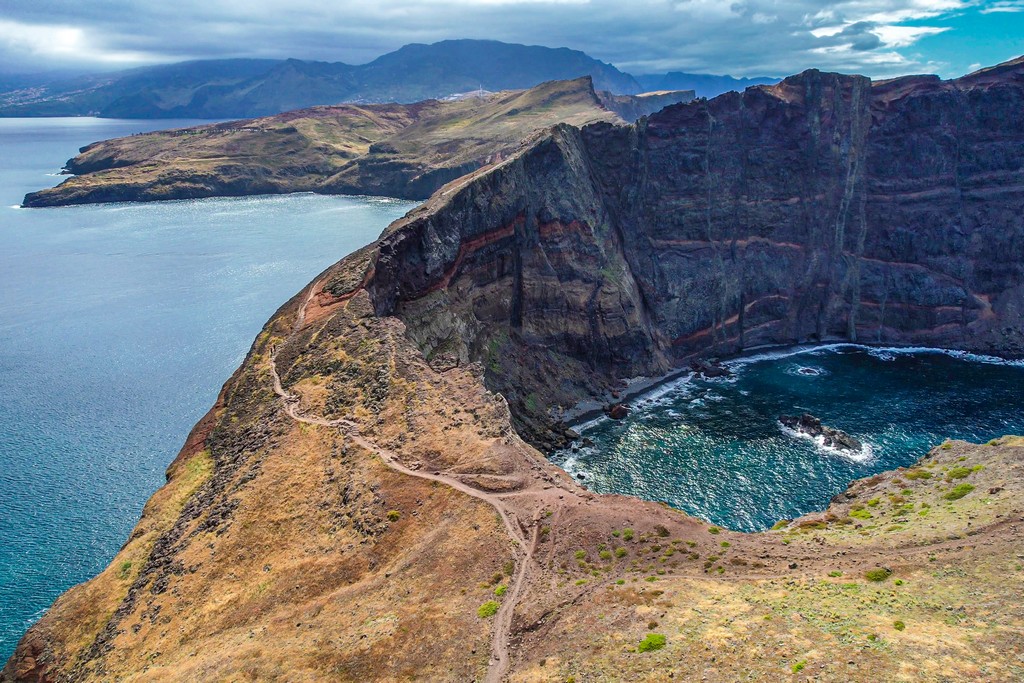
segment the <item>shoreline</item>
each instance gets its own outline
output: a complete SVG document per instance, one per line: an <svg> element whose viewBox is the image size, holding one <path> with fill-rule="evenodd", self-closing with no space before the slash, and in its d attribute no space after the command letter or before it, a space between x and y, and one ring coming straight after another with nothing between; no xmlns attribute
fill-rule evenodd
<svg viewBox="0 0 1024 683"><path fill-rule="evenodd" d="M848 347L880 351L888 350L905 353L940 353L977 362L1019 365L1024 366L1024 360L950 348L924 346L907 343L872 343L837 339L811 343L783 344L767 344L749 348L735 354L714 360L725 367L743 361L752 362L760 356L766 356L762 360L770 360L770 352L790 352L774 357L779 359L802 354L815 350ZM559 419L566 428L576 431L578 427L606 416L605 408L615 404L629 404L648 396L661 387L678 381L692 379L696 373L688 367L678 367L660 376L652 377L639 377L628 380L626 387L619 391L618 399L607 393L603 400L593 399L582 401L562 412ZM684 359L680 363L687 363L701 357L695 354Z"/></svg>

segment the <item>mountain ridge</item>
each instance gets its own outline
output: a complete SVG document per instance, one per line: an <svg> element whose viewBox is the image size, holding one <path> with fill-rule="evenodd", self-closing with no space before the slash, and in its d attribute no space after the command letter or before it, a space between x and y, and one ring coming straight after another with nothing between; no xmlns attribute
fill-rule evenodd
<svg viewBox="0 0 1024 683"><path fill-rule="evenodd" d="M66 116L95 115L111 118L254 118L312 106L345 103L409 103L477 89L482 85L488 90L528 89L546 81L591 76L597 89L620 95L635 95L645 91L635 78L578 50L477 40L449 40L428 45L412 43L363 65L285 59L281 60L238 59L193 61L69 79L45 80L34 87L19 87L0 94L0 116ZM667 87L658 90L687 90Z"/></svg>
<svg viewBox="0 0 1024 683"><path fill-rule="evenodd" d="M138 135L90 144L66 164L74 175L56 187L28 194L23 205L33 207L117 201L145 201L306 191L334 194L362 194L424 199L448 181L506 156L532 133L561 121L580 125L601 120L619 123L650 113L669 104L692 99L692 92L663 93L647 96L614 96L595 91L590 76L568 81L550 81L525 91L505 91L446 101L430 100L412 104L322 106L261 118Z"/></svg>

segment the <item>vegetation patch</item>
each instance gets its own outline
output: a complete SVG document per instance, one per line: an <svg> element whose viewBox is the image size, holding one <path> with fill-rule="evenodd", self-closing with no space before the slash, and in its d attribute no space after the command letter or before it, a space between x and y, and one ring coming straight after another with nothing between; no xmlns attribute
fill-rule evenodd
<svg viewBox="0 0 1024 683"><path fill-rule="evenodd" d="M946 493L943 497L947 500L953 501L961 499L973 491L975 487L968 483L965 482L958 485Z"/></svg>
<svg viewBox="0 0 1024 683"><path fill-rule="evenodd" d="M877 582L881 582L886 580L892 575L892 571L886 568L875 568L865 572L865 578L870 581Z"/></svg>
<svg viewBox="0 0 1024 683"><path fill-rule="evenodd" d="M637 651L642 653L661 649L665 647L667 639L665 635L654 633L650 633L642 640L640 642L637 648Z"/></svg>
<svg viewBox="0 0 1024 683"><path fill-rule="evenodd" d="M489 600L478 607L477 613L480 618L488 618L494 616L497 612L499 608L499 603L493 600Z"/></svg>

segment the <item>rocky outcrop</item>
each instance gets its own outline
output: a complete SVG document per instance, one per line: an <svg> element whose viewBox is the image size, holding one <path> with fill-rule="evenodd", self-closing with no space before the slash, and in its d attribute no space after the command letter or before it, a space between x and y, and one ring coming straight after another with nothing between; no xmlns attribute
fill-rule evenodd
<svg viewBox="0 0 1024 683"><path fill-rule="evenodd" d="M461 179L391 229L382 239L368 290L379 314L400 315L426 354L456 348L462 361L483 360L489 384L509 397L520 420L606 389L607 379L659 374L695 355L724 355L763 345L828 340L944 346L1020 357L1024 352L1024 226L1019 210L1024 198L1024 134L1024 66L1019 61L953 81L916 77L872 84L867 78L809 71L777 84L668 108L628 128L595 123L582 129L559 125L522 152L486 172Z"/></svg>
<svg viewBox="0 0 1024 683"><path fill-rule="evenodd" d="M800 434L816 439L820 438L822 444L826 447L848 452L860 452L864 445L858 440L845 432L823 424L820 419L812 415L805 413L799 416L791 416L783 415L779 417L779 421L783 426Z"/></svg>

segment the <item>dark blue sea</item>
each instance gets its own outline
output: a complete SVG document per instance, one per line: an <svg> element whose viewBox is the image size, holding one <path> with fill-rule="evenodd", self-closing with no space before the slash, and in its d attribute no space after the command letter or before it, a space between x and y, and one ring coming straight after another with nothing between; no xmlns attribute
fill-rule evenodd
<svg viewBox="0 0 1024 683"><path fill-rule="evenodd" d="M0 119L0 667L21 635L63 590L98 573L122 545L191 427L211 407L222 384L240 363L257 332L275 310L329 264L370 241L415 203L388 199L299 195L39 209L15 209L25 193L58 183L57 171L81 146L95 140L193 123L182 121L127 121L76 118L68 119Z"/></svg>
<svg viewBox="0 0 1024 683"><path fill-rule="evenodd" d="M848 344L768 353L728 362L735 375L728 379L682 379L634 402L632 414L620 421L599 418L581 429L594 445L556 453L552 459L594 491L623 493L666 503L710 522L735 530L752 531L767 529L777 521L821 509L852 480L910 464L947 438L984 442L1005 434L1024 434L1024 365L994 358L924 349L869 349ZM778 416L806 413L816 415L826 425L846 431L865 444L860 452L837 452L782 427Z"/></svg>

